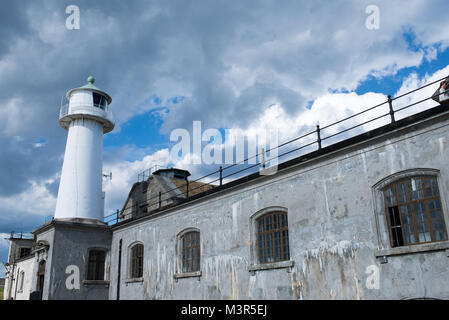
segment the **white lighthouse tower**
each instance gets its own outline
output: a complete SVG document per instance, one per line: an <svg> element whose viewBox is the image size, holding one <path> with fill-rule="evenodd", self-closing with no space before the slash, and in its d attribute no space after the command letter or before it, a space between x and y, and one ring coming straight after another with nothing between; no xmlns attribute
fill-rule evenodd
<svg viewBox="0 0 449 320"><path fill-rule="evenodd" d="M114 125L113 115L109 108L112 100L110 96L93 85L95 79L89 76L88 84L82 87L70 90L67 94L68 104L61 106L59 122L62 127L68 130L68 135L55 213L54 220L91 219L103 222L104 210L104 199L102 189L102 150L103 134L113 131Z"/></svg>

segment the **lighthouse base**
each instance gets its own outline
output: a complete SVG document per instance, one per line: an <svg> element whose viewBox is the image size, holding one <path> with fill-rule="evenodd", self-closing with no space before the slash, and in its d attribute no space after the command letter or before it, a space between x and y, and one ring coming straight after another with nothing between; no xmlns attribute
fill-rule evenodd
<svg viewBox="0 0 449 320"><path fill-rule="evenodd" d="M41 296L43 300L107 300L109 289L110 249L112 237L112 232L109 226L94 219L66 218L56 219L34 230L36 242L36 260L34 274L37 274L37 266L45 264L45 271L42 275L42 291ZM104 270L100 279L89 279L89 267L92 272L92 250L105 252Z"/></svg>

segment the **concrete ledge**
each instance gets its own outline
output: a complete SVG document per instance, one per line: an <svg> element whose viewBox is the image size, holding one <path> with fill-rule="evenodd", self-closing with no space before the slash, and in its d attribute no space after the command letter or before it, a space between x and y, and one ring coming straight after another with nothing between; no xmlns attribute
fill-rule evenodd
<svg viewBox="0 0 449 320"><path fill-rule="evenodd" d="M202 276L202 272L200 271L195 271L197 272L192 272L180 273L174 274L174 278L176 279L183 278L196 277L200 277Z"/></svg>
<svg viewBox="0 0 449 320"><path fill-rule="evenodd" d="M63 227L72 229L89 230L87 229L98 230L103 230L106 232L110 232L111 229L112 228L105 223L95 219L75 218L64 218L60 219L54 219L50 222L46 223L43 225L35 229L31 232L36 236L41 233L54 227Z"/></svg>
<svg viewBox="0 0 449 320"><path fill-rule="evenodd" d="M278 262L261 264L251 265L248 267L248 271L254 273L255 271L259 271L275 269L287 268L291 268L295 265L293 260L289 260L287 261L282 261Z"/></svg>
<svg viewBox="0 0 449 320"><path fill-rule="evenodd" d="M35 258L35 254L34 254L36 250L32 251L31 250L31 254L18 259L14 260L14 264L15 263L27 260L33 258Z"/></svg>
<svg viewBox="0 0 449 320"><path fill-rule="evenodd" d="M144 281L143 277L138 277L140 278L130 278L125 280L125 283L133 283L142 282Z"/></svg>
<svg viewBox="0 0 449 320"><path fill-rule="evenodd" d="M435 251L439 251L446 250L446 253L449 253L449 241L441 241L443 242L438 242L422 244L413 245L394 248L386 249L379 249L375 251L376 258L379 258L391 256L411 254L427 252Z"/></svg>
<svg viewBox="0 0 449 320"><path fill-rule="evenodd" d="M107 287L109 287L109 281L105 280L83 280L83 284L84 286L95 285L103 285Z"/></svg>

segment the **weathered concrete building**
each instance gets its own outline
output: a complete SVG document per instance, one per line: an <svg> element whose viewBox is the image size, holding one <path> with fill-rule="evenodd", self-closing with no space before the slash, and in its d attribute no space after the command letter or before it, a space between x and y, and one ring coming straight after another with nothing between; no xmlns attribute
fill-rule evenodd
<svg viewBox="0 0 449 320"><path fill-rule="evenodd" d="M22 270L29 282L15 298L27 298L32 291L39 291L43 299L403 299L449 299L449 247L447 222L449 218L449 107L441 105L282 163L273 175L255 173L221 185L196 185L202 192L188 193L188 172L177 169L160 170L147 179L134 185L119 216L120 221L111 226L89 219L56 219L33 231L33 239L22 243L12 239L10 253L23 246L32 248L28 256L9 261L5 298L12 297Z"/></svg>
<svg viewBox="0 0 449 320"><path fill-rule="evenodd" d="M280 165L275 176L261 176L257 174L247 177L184 203L149 215L125 221L113 227L109 299L154 299L374 299L449 298L449 244L447 240L448 200L445 196L449 189L448 161L449 157L449 112L438 108L348 140ZM257 221L269 213L285 213L288 221L287 253L275 262L261 263ZM420 226L418 209L410 215L418 234L414 242L396 244L394 219L398 213L391 214L385 195L392 188L401 195L403 185L409 187L408 201L399 199L400 208L417 208L423 205L430 214ZM182 235L192 231L200 232L200 268L195 272L183 272ZM132 278L132 248L137 244L143 245L143 271L141 277ZM406 211L401 211L402 233L407 233ZM414 199L415 193L426 191Z"/></svg>

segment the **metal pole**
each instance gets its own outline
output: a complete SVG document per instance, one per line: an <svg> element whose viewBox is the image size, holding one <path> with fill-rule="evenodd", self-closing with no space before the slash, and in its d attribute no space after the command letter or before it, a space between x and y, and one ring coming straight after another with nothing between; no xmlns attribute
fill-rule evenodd
<svg viewBox="0 0 449 320"><path fill-rule="evenodd" d="M186 180L186 196L188 199L189 195L189 182L190 181Z"/></svg>
<svg viewBox="0 0 449 320"><path fill-rule="evenodd" d="M316 127L317 137L318 149L320 150L322 148L321 143L320 126L318 124Z"/></svg>
<svg viewBox="0 0 449 320"><path fill-rule="evenodd" d="M393 108L392 103L391 95L388 95L389 111L391 119L391 123L395 123L395 119L394 112Z"/></svg>
<svg viewBox="0 0 449 320"><path fill-rule="evenodd" d="M118 264L117 282L117 288L116 299L119 300L120 300L120 290L121 280L120 282L121 274L121 265L122 247L122 239L120 239L119 244Z"/></svg>
<svg viewBox="0 0 449 320"><path fill-rule="evenodd" d="M219 169L220 173L220 186L222 186L222 177L223 169L221 165L220 167L220 171Z"/></svg>

